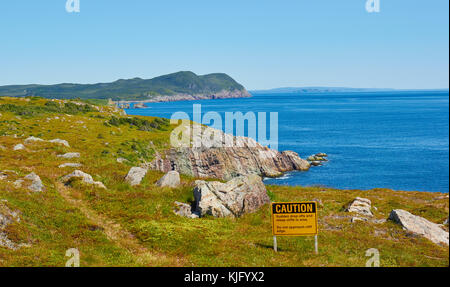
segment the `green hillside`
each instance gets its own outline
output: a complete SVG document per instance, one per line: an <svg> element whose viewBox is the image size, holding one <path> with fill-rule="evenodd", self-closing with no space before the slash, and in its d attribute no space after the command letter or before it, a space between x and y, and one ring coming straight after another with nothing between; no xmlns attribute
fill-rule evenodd
<svg viewBox="0 0 450 287"><path fill-rule="evenodd" d="M199 76L192 72L179 72L146 80L138 78L123 80L123 79L110 83L86 84L72 84L68 83L53 85L24 85L0 86L0 96L18 97L27 96L38 96L46 98L59 99L72 99L76 98L85 99L106 99L111 98L114 100L145 100L157 96L168 96L180 94L186 94L190 95L201 94L207 95L216 93L224 90L229 91L245 91L245 88L229 76L225 74L218 73Z"/></svg>
<svg viewBox="0 0 450 287"><path fill-rule="evenodd" d="M385 221L392 209L403 209L436 223L442 223L448 216L449 205L448 194L425 192L407 192L384 189L360 190L342 190L320 187L267 186L267 192L273 202L319 201L319 255L314 254L314 237L279 237L278 252L274 253L270 207L266 205L256 212L237 218L216 218L211 216L195 219L180 217L174 213L174 202L192 202L196 178L182 175L180 187L160 187L155 184L164 174L150 169L139 186L132 186L124 180L130 168L152 160L170 147L170 133L176 126L161 118L128 116L114 107L86 105L78 101L62 100L48 100L40 98L0 98L0 267L22 267L27 266L64 267L68 259L66 250L76 248L80 254L81 267L129 266L222 267L322 267L366 266L366 250L376 248L380 253L380 267L449 266L449 248L409 232L390 220ZM353 216L345 211L345 206L358 196L372 200L374 217L371 221L351 222ZM64 183L62 178L76 168L62 165L67 163L79 164L79 169L106 185L106 190L77 180ZM45 188L43 192L31 192L24 178L32 172L39 176ZM78 152L79 157L67 160L59 155ZM67 145L49 142L56 138L67 141ZM4 246L9 241L18 248L12 249ZM26 141L31 135L42 140ZM9 220L10 215L21 220ZM23 149L14 148L22 143Z"/></svg>

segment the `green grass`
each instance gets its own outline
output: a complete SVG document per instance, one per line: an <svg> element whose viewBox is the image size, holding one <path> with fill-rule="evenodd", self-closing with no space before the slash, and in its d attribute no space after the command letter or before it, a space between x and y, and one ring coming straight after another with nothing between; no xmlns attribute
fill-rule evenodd
<svg viewBox="0 0 450 287"><path fill-rule="evenodd" d="M308 201L319 198L324 204L319 210L319 255L314 254L314 241L312 237L278 238L279 253L273 251L269 205L256 212L237 219L219 219L208 217L194 220L178 217L172 212L174 201L189 202L193 200L192 189L195 178L182 176L182 186L174 189L156 187L155 182L164 174L150 170L139 187L131 187L123 181L130 167L152 160L157 152L161 153L169 147L169 135L174 126L167 125L167 121L150 117L128 117L111 107L91 107L71 113L50 110L57 107L42 98L22 99L0 98L0 106L17 108L4 108L0 113L0 170L14 170L18 175L10 174L6 181L0 181L0 199L7 199L10 209L21 211L21 221L8 226L6 233L13 241L30 245L15 251L0 248L0 266L63 266L67 260L64 252L71 247L80 249L82 266L365 266L367 249L378 248L382 266L449 266L449 248L437 245L424 238L413 236L391 221L382 224L364 223L350 223L351 215L343 211L345 206L357 196L369 198L378 210L374 212L376 219L387 218L392 209L401 208L440 224L448 217L449 207L448 198L441 198L444 194L394 191L386 189L360 190L338 190L330 188L267 186L269 197L274 201ZM80 169L107 185L107 191L76 182L71 186L62 189L59 179L74 170L70 168L60 169L58 165L67 162L78 162L84 165ZM32 171L39 175L48 189L43 193L33 194L24 188L16 189L11 182L26 175ZM27 144L25 151L12 151L13 146L24 141L29 136L36 136L46 140L57 138L68 140L70 148L48 142ZM117 239L102 227L106 223L101 218L106 218L111 229L119 223L118 230L132 235L131 239ZM56 156L67 152L79 152L82 158L66 161ZM69 102L56 101L58 108L73 107ZM135 251L141 248L151 251L152 255L145 255ZM122 164L115 161L119 157L127 158L131 162ZM35 113L17 114L19 110L40 111ZM88 216L86 209L99 216Z"/></svg>

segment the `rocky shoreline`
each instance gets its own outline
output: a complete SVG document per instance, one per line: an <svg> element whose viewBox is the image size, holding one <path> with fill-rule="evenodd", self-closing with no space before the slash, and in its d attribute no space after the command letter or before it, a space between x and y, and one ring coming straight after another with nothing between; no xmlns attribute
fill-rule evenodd
<svg viewBox="0 0 450 287"><path fill-rule="evenodd" d="M253 96L246 90L236 90L232 91L228 90L222 90L222 91L215 93L190 94L163 95L155 96L146 100L132 101L120 101L121 104L139 103L139 108L143 108L140 106L146 103L170 102L181 101L207 100L218 99L243 98L248 98Z"/></svg>

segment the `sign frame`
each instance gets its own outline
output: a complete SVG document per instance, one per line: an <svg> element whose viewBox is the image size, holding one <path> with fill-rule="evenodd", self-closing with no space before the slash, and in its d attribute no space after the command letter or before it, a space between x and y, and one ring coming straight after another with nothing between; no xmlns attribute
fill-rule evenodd
<svg viewBox="0 0 450 287"><path fill-rule="evenodd" d="M271 206L271 210L272 228L272 232L273 236L296 237L299 236L313 236L318 235L319 230L318 221L318 207L317 202L313 201L306 201L304 202L272 202L270 206ZM282 205L285 204L314 204L315 208L315 213L314 211L315 217L315 221L314 219L316 233L312 233L294 234L277 234L275 231L275 218L273 210L275 205ZM306 213L311 214L313 213L308 212L304 212ZM292 213L285 213L288 214L294 214Z"/></svg>
<svg viewBox="0 0 450 287"><path fill-rule="evenodd" d="M272 225L272 231L274 242L274 250L276 253L278 248L277 245L277 236L288 237L299 237L314 236L315 240L315 253L318 254L318 236L319 232L318 217L318 203L315 201L306 201L302 202L273 202L270 204ZM275 224L275 218L274 209L275 205L283 205L284 205L291 204L289 205L296 204L300 205L305 204L314 204L314 212L296 212L284 213L287 214L314 214L315 218L314 220L315 228L315 233L292 234L280 234L276 233Z"/></svg>

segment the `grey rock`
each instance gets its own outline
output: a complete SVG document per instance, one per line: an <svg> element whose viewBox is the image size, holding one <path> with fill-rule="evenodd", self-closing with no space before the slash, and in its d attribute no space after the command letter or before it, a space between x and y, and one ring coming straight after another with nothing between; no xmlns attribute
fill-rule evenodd
<svg viewBox="0 0 450 287"><path fill-rule="evenodd" d="M24 177L25 180L27 180L31 181L31 183L28 188L30 190L34 192L41 192L45 190L45 188L39 176L33 172Z"/></svg>
<svg viewBox="0 0 450 287"><path fill-rule="evenodd" d="M8 225L9 225L14 222L20 222L20 218L18 212L10 210L6 204L7 201L0 201L0 247L1 247L7 248L13 250L17 250L20 246L8 238L6 233L4 231Z"/></svg>
<svg viewBox="0 0 450 287"><path fill-rule="evenodd" d="M18 144L14 146L13 150L16 151L24 150L25 148L26 147L22 144Z"/></svg>
<svg viewBox="0 0 450 287"><path fill-rule="evenodd" d="M68 142L68 141L60 139L52 139L54 140L49 140L50 143L54 143L64 145L66 147L70 148L70 146Z"/></svg>
<svg viewBox="0 0 450 287"><path fill-rule="evenodd" d="M200 137L194 133L194 143L198 142L202 143L206 137L206 144L198 146L174 147L166 151L164 156L157 154L154 161L149 164L150 168L161 171L166 173L172 170L175 170L182 174L198 178L215 178L228 181L236 177L245 175L256 174L262 177L274 177L281 176L285 172L296 170L307 171L311 165L299 157L296 153L288 151L283 153L277 151L263 146L256 141L250 138L238 137L209 128L199 127L207 135L217 135L208 141L208 136ZM176 129L180 131L190 131L191 127L183 124Z"/></svg>
<svg viewBox="0 0 450 287"><path fill-rule="evenodd" d="M136 186L140 184L142 180L145 176L146 175L148 170L144 168L140 167L132 167L129 171L126 177L125 176L125 181L129 183L132 186Z"/></svg>
<svg viewBox="0 0 450 287"><path fill-rule="evenodd" d="M359 221L366 222L369 220L367 218L357 217L352 217L351 219L351 223L354 223Z"/></svg>
<svg viewBox="0 0 450 287"><path fill-rule="evenodd" d="M449 218L447 218L443 223L443 225L449 225Z"/></svg>
<svg viewBox="0 0 450 287"><path fill-rule="evenodd" d="M82 164L78 163L65 163L58 166L60 168L65 168L69 167L74 168L78 168L82 166Z"/></svg>
<svg viewBox="0 0 450 287"><path fill-rule="evenodd" d="M227 183L216 182L196 181L194 190L195 206L195 212L201 216L210 215L217 217L239 217L247 213L251 213L256 211L263 205L270 203L265 186L258 175L249 175L235 178Z"/></svg>
<svg viewBox="0 0 450 287"><path fill-rule="evenodd" d="M72 152L71 153L67 153L62 155L58 155L57 157L67 159L80 158L80 153Z"/></svg>
<svg viewBox="0 0 450 287"><path fill-rule="evenodd" d="M27 140L26 138L24 142L27 144L35 142L44 142L44 140L33 136L30 137L27 138Z"/></svg>
<svg viewBox="0 0 450 287"><path fill-rule="evenodd" d="M179 186L181 182L180 179L180 174L176 171L169 171L169 172L162 177L162 178L157 181L156 185L160 187L168 187L175 188Z"/></svg>
<svg viewBox="0 0 450 287"><path fill-rule="evenodd" d="M327 156L327 154L323 153L317 153L319 154L312 155L307 158L307 161L312 162L323 162L328 161Z"/></svg>
<svg viewBox="0 0 450 287"><path fill-rule="evenodd" d="M23 183L24 183L24 180L20 179L19 179L17 180L13 183L13 184L15 188L21 188Z"/></svg>
<svg viewBox="0 0 450 287"><path fill-rule="evenodd" d="M95 181L93 180L92 176L79 170L75 170L74 172L63 177L62 178L61 180L65 183L69 183L71 179L76 178L77 178L81 179L83 183L90 184L95 186L99 188L106 189L105 185L101 182Z"/></svg>
<svg viewBox="0 0 450 287"><path fill-rule="evenodd" d="M431 222L426 219L412 214L404 210L398 209L396 210L392 210L389 216L389 219L399 224L406 230L413 233L424 237L428 239L437 244L441 243L449 246L449 233L443 230L438 224Z"/></svg>
<svg viewBox="0 0 450 287"><path fill-rule="evenodd" d="M358 213L359 214L372 217L373 215L371 211L371 201L368 199L358 197L352 201L348 206L345 211L348 212Z"/></svg>
<svg viewBox="0 0 450 287"><path fill-rule="evenodd" d="M129 161L127 159L119 157L119 159L118 157L116 161L119 163L126 163Z"/></svg>
<svg viewBox="0 0 450 287"><path fill-rule="evenodd" d="M192 207L188 204L179 202L175 202L174 205L175 205L174 212L176 214L179 216L190 218L199 218L199 215L195 213L192 211Z"/></svg>

